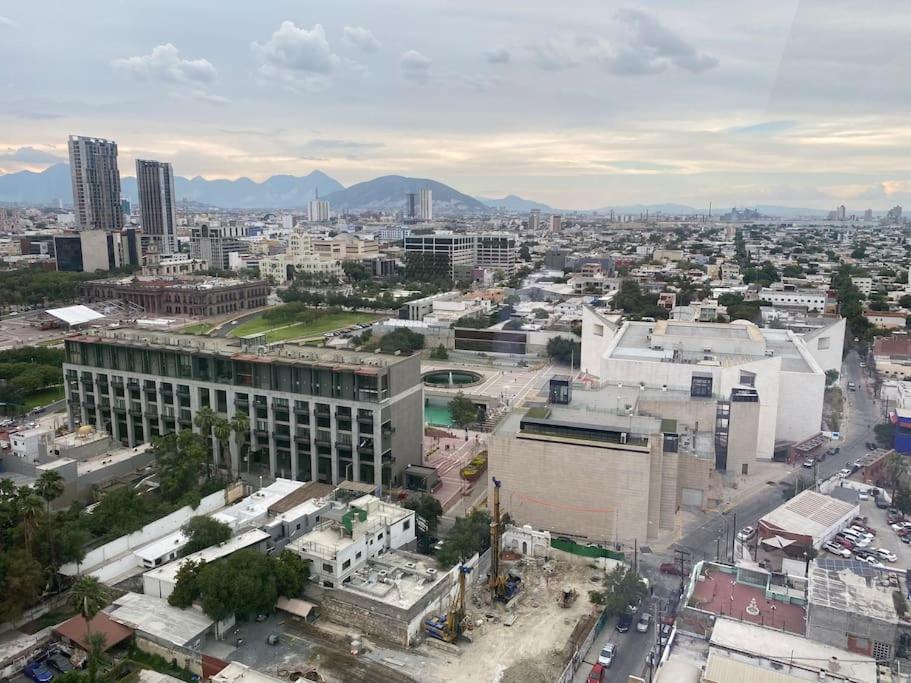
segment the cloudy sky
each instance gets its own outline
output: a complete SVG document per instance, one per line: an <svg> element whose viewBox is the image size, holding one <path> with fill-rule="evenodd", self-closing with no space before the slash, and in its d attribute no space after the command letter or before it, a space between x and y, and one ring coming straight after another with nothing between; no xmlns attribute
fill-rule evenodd
<svg viewBox="0 0 911 683"><path fill-rule="evenodd" d="M911 199L910 3L893 0L766 0L756 4L717 0L626 2L583 0L561 3L532 0L351 0L315 1L168 0L140 3L113 0L0 2L0 171L39 170L65 157L69 133L112 138L119 142L122 174L132 175L134 157L170 160L179 175L262 180L272 174L304 174L319 168L346 185L389 173L435 178L476 196L520 195L565 208L590 208L629 203L683 202L699 207L770 203L815 207L884 208Z"/></svg>

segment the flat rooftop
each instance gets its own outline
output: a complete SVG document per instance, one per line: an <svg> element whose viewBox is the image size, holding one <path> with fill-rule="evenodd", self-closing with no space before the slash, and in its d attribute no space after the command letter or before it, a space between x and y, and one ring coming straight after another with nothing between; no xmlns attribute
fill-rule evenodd
<svg viewBox="0 0 911 683"><path fill-rule="evenodd" d="M712 646L729 651L747 654L757 659L788 664L805 669L817 671L834 658L838 659L840 671L857 681L877 683L877 672L875 659L792 634L773 630L752 624L720 617L714 624L710 640Z"/></svg>
<svg viewBox="0 0 911 683"><path fill-rule="evenodd" d="M167 600L143 594L129 592L115 600L108 612L111 619L130 628L144 632L162 641L184 646L195 641L213 625L214 621L196 607L184 609L172 607Z"/></svg>
<svg viewBox="0 0 911 683"><path fill-rule="evenodd" d="M118 446L106 452L85 460L81 460L77 461L77 472L79 476L83 476L87 474L110 466L116 463L124 461L143 453L152 448L151 442L146 442L131 448Z"/></svg>
<svg viewBox="0 0 911 683"><path fill-rule="evenodd" d="M904 569L899 572L880 569L856 560L833 561L826 558L812 564L810 569L808 598L811 605L844 611L895 624L901 622L905 624L911 623L911 619L900 619L893 600L893 593L899 591L903 594L908 594L903 581Z"/></svg>
<svg viewBox="0 0 911 683"><path fill-rule="evenodd" d="M305 486L303 482L288 479L278 478L275 482L255 492L241 501L212 515L213 518L235 529L258 524L265 519L270 508Z"/></svg>
<svg viewBox="0 0 911 683"><path fill-rule="evenodd" d="M378 601L407 611L426 596L435 586L448 577L448 572L437 570L435 562L424 556L396 550L392 550L367 562L365 566L355 571L350 580L338 588L366 596Z"/></svg>
<svg viewBox="0 0 911 683"><path fill-rule="evenodd" d="M172 551L181 549L188 543L189 539L180 529L155 541L139 548L132 553L144 561L154 562L157 559L166 555Z"/></svg>
<svg viewBox="0 0 911 683"><path fill-rule="evenodd" d="M179 569L186 561L200 561L211 562L222 558L271 538L270 534L259 529L255 529L240 534L231 538L223 543L191 554L160 567L145 572L143 576L149 576L159 580L174 583Z"/></svg>
<svg viewBox="0 0 911 683"><path fill-rule="evenodd" d="M140 347L208 354L259 363L278 361L289 364L301 364L328 368L353 368L363 373L375 374L375 368L392 366L408 360L410 356L396 356L387 354L358 352L301 345L287 342L280 345L254 346L247 340L228 337L210 337L142 329L121 328L115 330L105 329L93 330L91 334L78 334L67 337L68 341L88 343L102 343L133 348Z"/></svg>
<svg viewBox="0 0 911 683"><path fill-rule="evenodd" d="M85 284L100 284L147 289L177 289L208 290L232 287L247 284L265 284L260 280L249 281L236 278L224 278L205 276L196 276L184 275L180 276L134 275L129 277L119 278L107 278L89 281Z"/></svg>
<svg viewBox="0 0 911 683"><path fill-rule="evenodd" d="M760 524L765 523L773 526L782 531L808 535L815 539L823 537L833 528L852 516L858 514L858 505L845 502L810 490L806 490L760 518Z"/></svg>

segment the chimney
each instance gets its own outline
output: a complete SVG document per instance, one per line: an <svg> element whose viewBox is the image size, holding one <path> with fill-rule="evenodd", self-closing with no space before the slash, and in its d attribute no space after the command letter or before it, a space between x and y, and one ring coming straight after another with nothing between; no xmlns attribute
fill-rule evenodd
<svg viewBox="0 0 911 683"><path fill-rule="evenodd" d="M832 656L829 661L829 670L834 673L839 671L840 665L838 658L836 656Z"/></svg>

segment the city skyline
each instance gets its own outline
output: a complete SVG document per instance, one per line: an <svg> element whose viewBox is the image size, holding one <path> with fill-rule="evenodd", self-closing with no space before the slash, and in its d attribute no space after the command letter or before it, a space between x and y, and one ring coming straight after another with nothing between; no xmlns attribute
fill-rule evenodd
<svg viewBox="0 0 911 683"><path fill-rule="evenodd" d="M513 13L474 2L428 6L400 1L397 13L378 7L348 5L310 9L279 2L254 14L242 6L207 7L136 8L92 15L111 17L99 23L65 5L49 21L28 5L3 10L0 17L0 59L30 67L4 76L7 96L0 107L0 171L39 170L66 159L66 138L72 133L116 140L124 169L131 169L138 157L171 160L176 175L262 180L274 174L304 175L317 168L347 185L393 173L438 180L474 196L495 197L514 194L562 208L593 209L616 204L678 202L700 207L764 203L830 209L838 205L882 210L911 200L911 173L904 152L907 147L906 103L896 87L911 60L900 46L911 12L889 5L889 12L840 4L773 2L748 17L728 6L706 2L684 10L669 3L594 3L566 12L535 3ZM85 37L84 48L62 63L48 46L75 31Z"/></svg>

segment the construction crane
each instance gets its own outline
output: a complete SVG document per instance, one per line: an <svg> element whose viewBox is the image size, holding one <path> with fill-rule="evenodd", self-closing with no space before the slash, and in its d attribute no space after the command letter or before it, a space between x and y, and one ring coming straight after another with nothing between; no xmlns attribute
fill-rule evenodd
<svg viewBox="0 0 911 683"><path fill-rule="evenodd" d="M428 617L425 621L425 631L428 636L450 643L457 641L464 631L464 625L466 617L465 609L466 579L472 568L460 564L458 576L458 592L451 602L447 614L439 614Z"/></svg>
<svg viewBox="0 0 911 683"><path fill-rule="evenodd" d="M501 521L500 508L500 495L501 481L493 477L493 513L490 526L491 534L491 564L489 576L489 585L492 599L507 602L513 598L519 589L520 578L511 574L501 575L500 559L502 539L500 528Z"/></svg>

